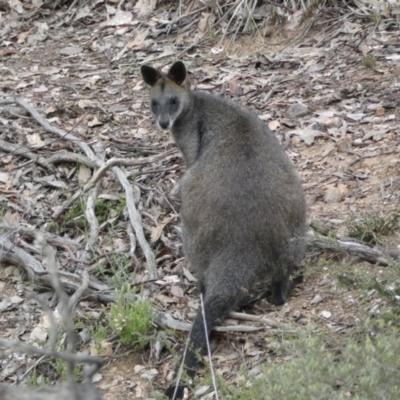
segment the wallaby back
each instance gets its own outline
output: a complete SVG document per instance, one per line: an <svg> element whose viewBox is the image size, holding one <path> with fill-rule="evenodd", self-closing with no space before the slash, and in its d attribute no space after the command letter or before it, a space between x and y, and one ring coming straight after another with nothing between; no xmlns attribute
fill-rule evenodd
<svg viewBox="0 0 400 400"><path fill-rule="evenodd" d="M198 364L198 353L204 354L207 337L215 325L247 298L257 284L269 280L272 286L272 303L283 304L290 293L292 285L290 278L292 273L301 263L305 250L306 210L301 182L293 164L288 158L276 137L253 112L231 101L204 93L191 90L183 63L177 61L166 75L148 66L143 66L141 71L144 81L150 85L151 110L160 128L170 130L186 161L187 170L182 180L181 189L182 203L181 207L182 235L185 254L197 274L199 289L204 297L206 328L205 332L201 311L196 317L190 334L188 350L183 360L188 376L193 377ZM183 386L172 386L165 392L171 398L180 399L183 395Z"/></svg>

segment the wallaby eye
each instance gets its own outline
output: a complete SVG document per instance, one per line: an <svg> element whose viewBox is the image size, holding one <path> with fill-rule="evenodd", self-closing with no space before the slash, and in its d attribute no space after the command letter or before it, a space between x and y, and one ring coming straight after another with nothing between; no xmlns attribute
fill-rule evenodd
<svg viewBox="0 0 400 400"><path fill-rule="evenodd" d="M152 109L156 109L158 105L158 102L157 101L153 99L151 102L151 107Z"/></svg>
<svg viewBox="0 0 400 400"><path fill-rule="evenodd" d="M178 101L179 102L177 97L172 97L170 101L171 105L175 106L178 105Z"/></svg>

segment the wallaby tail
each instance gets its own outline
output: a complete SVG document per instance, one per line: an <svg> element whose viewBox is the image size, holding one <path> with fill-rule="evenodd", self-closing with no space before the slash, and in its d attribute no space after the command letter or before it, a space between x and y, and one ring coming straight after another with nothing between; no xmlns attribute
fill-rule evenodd
<svg viewBox="0 0 400 400"><path fill-rule="evenodd" d="M208 339L211 332L214 327L229 314L232 309L236 307L239 297L237 291L222 290L219 293L209 294L206 293L204 301L204 307L206 326L204 328L202 309L197 313L189 337L189 343L183 358L184 375L184 379L192 379L195 375L201 361L200 357L206 353ZM176 384L169 387L165 393L169 399L173 399L178 400L183 398L185 383L176 382Z"/></svg>

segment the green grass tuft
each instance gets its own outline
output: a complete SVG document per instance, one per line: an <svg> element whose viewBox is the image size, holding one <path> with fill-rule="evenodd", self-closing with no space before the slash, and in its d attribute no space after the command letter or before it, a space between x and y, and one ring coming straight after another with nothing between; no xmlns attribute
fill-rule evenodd
<svg viewBox="0 0 400 400"><path fill-rule="evenodd" d="M123 344L141 349L145 347L151 339L152 323L154 319L154 314L151 302L147 300L137 299L134 290L130 288L128 284L124 284L120 290L116 289L116 302L111 305L109 316L110 326L114 332L118 334L120 342Z"/></svg>
<svg viewBox="0 0 400 400"><path fill-rule="evenodd" d="M362 217L357 219L353 217L350 220L348 224L348 234L349 236L360 240L370 244L383 244L382 237L387 236L394 232L395 230L400 229L400 220L399 222L400 213L397 212L384 216L377 213L369 213Z"/></svg>

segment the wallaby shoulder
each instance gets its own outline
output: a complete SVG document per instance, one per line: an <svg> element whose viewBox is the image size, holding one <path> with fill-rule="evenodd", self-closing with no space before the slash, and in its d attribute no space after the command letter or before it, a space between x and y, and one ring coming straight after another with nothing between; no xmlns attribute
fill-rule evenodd
<svg viewBox="0 0 400 400"><path fill-rule="evenodd" d="M214 152L220 152L219 156L227 155L232 158L236 153L251 156L253 148L255 150L260 146L276 147L278 151L283 151L276 137L259 118L255 112L229 99L196 90L190 90L189 96L190 102L186 111L175 123L171 131L177 144L184 156L188 166L192 165L212 144Z"/></svg>

